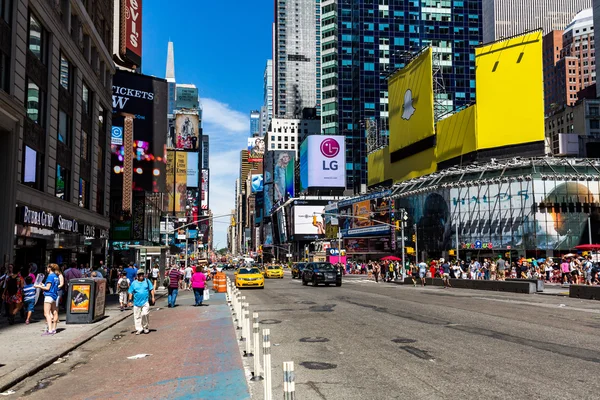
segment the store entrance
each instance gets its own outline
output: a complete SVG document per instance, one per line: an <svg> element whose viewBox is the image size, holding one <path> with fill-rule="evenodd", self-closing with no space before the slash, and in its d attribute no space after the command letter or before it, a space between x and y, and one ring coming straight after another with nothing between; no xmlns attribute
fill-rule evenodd
<svg viewBox="0 0 600 400"><path fill-rule="evenodd" d="M46 240L16 237L15 256L14 262L17 267L27 266L30 263L34 263L39 266L45 265L45 261L44 257L46 249Z"/></svg>

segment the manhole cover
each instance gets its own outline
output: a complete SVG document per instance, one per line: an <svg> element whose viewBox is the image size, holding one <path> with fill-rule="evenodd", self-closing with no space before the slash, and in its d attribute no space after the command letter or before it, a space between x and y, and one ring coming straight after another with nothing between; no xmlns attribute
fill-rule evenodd
<svg viewBox="0 0 600 400"><path fill-rule="evenodd" d="M269 325L274 324L278 324L282 322L282 321L274 319L264 319L266 320L261 320L260 323L261 324Z"/></svg>
<svg viewBox="0 0 600 400"><path fill-rule="evenodd" d="M416 341L417 340L406 338L396 338L391 340L392 342L402 344L415 343Z"/></svg>
<svg viewBox="0 0 600 400"><path fill-rule="evenodd" d="M335 364L326 363L322 362L301 362L300 365L308 369L315 370L324 370L333 369L337 368L337 365Z"/></svg>
<svg viewBox="0 0 600 400"><path fill-rule="evenodd" d="M300 342L307 343L320 343L329 342L329 339L322 337L307 337L299 339Z"/></svg>

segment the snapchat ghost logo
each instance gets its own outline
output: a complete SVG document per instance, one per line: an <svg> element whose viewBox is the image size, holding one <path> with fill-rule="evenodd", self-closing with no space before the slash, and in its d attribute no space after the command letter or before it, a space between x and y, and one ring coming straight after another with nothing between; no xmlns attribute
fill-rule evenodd
<svg viewBox="0 0 600 400"><path fill-rule="evenodd" d="M409 89L407 89L404 96L403 110L402 119L409 120L416 110L413 105L413 100L412 91Z"/></svg>

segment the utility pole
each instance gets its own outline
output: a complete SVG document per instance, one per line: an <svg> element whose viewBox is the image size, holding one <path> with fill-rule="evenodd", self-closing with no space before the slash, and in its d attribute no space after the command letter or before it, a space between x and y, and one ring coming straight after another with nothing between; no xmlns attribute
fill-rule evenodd
<svg viewBox="0 0 600 400"><path fill-rule="evenodd" d="M185 267L187 270L188 264L188 238L189 228L186 227L186 231L185 248Z"/></svg>
<svg viewBox="0 0 600 400"><path fill-rule="evenodd" d="M417 228L417 224L414 224L415 238L415 263L417 266L419 262L418 261L419 254L418 249L418 239Z"/></svg>
<svg viewBox="0 0 600 400"><path fill-rule="evenodd" d="M337 234L338 242L338 261L341 265L341 252L342 234L340 229Z"/></svg>

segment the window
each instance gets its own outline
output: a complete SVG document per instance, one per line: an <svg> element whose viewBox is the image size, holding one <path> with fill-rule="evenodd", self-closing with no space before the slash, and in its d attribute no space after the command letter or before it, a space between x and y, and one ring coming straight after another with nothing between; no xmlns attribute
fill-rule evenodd
<svg viewBox="0 0 600 400"><path fill-rule="evenodd" d="M59 109L58 128L58 140L68 146L71 141L71 132L72 128L71 117L65 112Z"/></svg>
<svg viewBox="0 0 600 400"><path fill-rule="evenodd" d="M281 149L282 147L281 143L278 143L278 149Z"/></svg>
<svg viewBox="0 0 600 400"><path fill-rule="evenodd" d="M43 93L37 85L33 82L29 81L27 85L27 92L26 109L27 117L34 122L41 125L43 124Z"/></svg>
<svg viewBox="0 0 600 400"><path fill-rule="evenodd" d="M12 0L0 0L0 18L3 20L10 26L12 25Z"/></svg>
<svg viewBox="0 0 600 400"><path fill-rule="evenodd" d="M600 121L598 120L590 120L590 129L600 129Z"/></svg>
<svg viewBox="0 0 600 400"><path fill-rule="evenodd" d="M96 212L99 214L104 215L104 199L105 193L104 195L104 190L98 189L96 193Z"/></svg>
<svg viewBox="0 0 600 400"><path fill-rule="evenodd" d="M24 146L23 168L22 175L22 181L25 185L38 190L42 190L42 185L43 155L34 150L28 146Z"/></svg>
<svg viewBox="0 0 600 400"><path fill-rule="evenodd" d="M10 56L1 51L0 52L0 90L7 92L9 91L10 79Z"/></svg>
<svg viewBox="0 0 600 400"><path fill-rule="evenodd" d="M89 183L83 179L81 177L79 180L79 206L84 208L88 208L89 210Z"/></svg>
<svg viewBox="0 0 600 400"><path fill-rule="evenodd" d="M88 115L90 114L90 93L88 88L86 84L84 82L83 86L82 95L82 112Z"/></svg>
<svg viewBox="0 0 600 400"><path fill-rule="evenodd" d="M56 197L66 201L70 200L69 199L69 184L70 174L68 170L57 163L56 168L56 172L55 193Z"/></svg>
<svg viewBox="0 0 600 400"><path fill-rule="evenodd" d="M90 156L91 154L91 143L90 136L87 132L83 131L81 131L80 143L81 157L83 159L88 161L88 163L91 158Z"/></svg>
<svg viewBox="0 0 600 400"><path fill-rule="evenodd" d="M71 65L69 61L61 54L60 73L60 83L63 88L70 92L71 92L71 75L72 77L71 69Z"/></svg>
<svg viewBox="0 0 600 400"><path fill-rule="evenodd" d="M28 48L40 61L44 62L45 52L44 45L45 47L45 34L44 30L41 25L33 14L30 14L29 19L28 47Z"/></svg>

